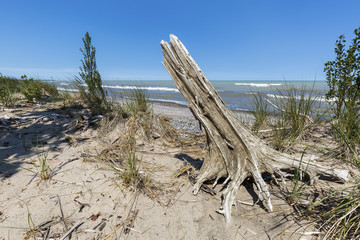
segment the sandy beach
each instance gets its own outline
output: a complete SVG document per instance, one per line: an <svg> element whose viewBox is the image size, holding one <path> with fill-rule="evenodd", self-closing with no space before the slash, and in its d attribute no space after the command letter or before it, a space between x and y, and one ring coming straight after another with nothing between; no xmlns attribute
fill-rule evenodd
<svg viewBox="0 0 360 240"><path fill-rule="evenodd" d="M275 211L270 212L257 199L256 188L251 181L247 181L240 188L236 198L238 203L233 209L232 223L225 223L224 217L216 212L220 205L220 195L221 185L215 188L216 196L202 191L196 197L192 193L192 185L185 171L181 176L177 176L178 171L187 166L198 167L202 165L202 158L206 155L204 135L199 128L198 124L187 107L168 103L153 103L154 115L165 117L175 129L190 131L193 135L185 135L183 141L171 142L160 134L148 141L140 138L136 140L136 153L141 160L140 172L150 178L154 186L151 194L127 187L122 183L118 173L105 161L101 161L98 156L108 149L116 150L116 140L126 133L126 124L120 121L111 130L100 123L98 128L87 126L79 128L73 126L79 116L87 116L87 109L64 109L58 104L49 103L45 105L22 106L11 109L5 109L0 112L1 125L0 148L0 239L31 239L31 230L37 229L37 236L52 239L59 239L75 225L71 239L290 239L313 239L312 235L308 236L301 233L315 231L314 225L296 220L293 214L294 210L288 203L277 187L272 186L270 190ZM45 159L53 175L48 180L41 180L39 176L39 159Z"/></svg>
<svg viewBox="0 0 360 240"><path fill-rule="evenodd" d="M360 14L360 1L188 1L78 1L1 1L0 74L0 240L254 240L299 240L360 239Z"/></svg>

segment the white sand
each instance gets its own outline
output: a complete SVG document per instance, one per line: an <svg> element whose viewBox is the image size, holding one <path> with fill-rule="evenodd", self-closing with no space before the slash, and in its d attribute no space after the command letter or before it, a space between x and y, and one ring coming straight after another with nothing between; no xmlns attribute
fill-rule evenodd
<svg viewBox="0 0 360 240"><path fill-rule="evenodd" d="M226 224L223 216L216 213L221 201L219 193L215 197L201 191L196 197L191 192L192 187L185 175L177 179L173 174L184 165L178 154L192 155L186 149L165 145L161 138L155 140L153 144L149 145L138 142L137 151L142 161L142 170L162 188L157 200L125 187L117 174L101 161L89 161L88 156L95 156L124 132L122 124L107 134L98 130L87 129L67 134L77 141L71 146L65 139L71 119L61 110L49 110L45 106L34 109L25 108L0 112L0 120L6 113L9 117L18 118L28 117L34 119L53 113L57 115L56 119L44 119L33 125L34 120L25 123L21 123L12 130L1 129L0 144L0 218L0 239L23 239L29 229L48 221L52 222L44 227L50 227L49 237L59 239L66 231L61 215L60 201L68 230L78 222L84 222L72 235L72 239L95 239L99 234L101 239L138 239L288 239L298 226L289 215L293 210L285 201L276 188L272 189L274 212L270 213L259 203L254 206L239 204L233 208L232 223ZM48 180L42 180L37 176L29 183L37 171L38 157L36 150L41 150L42 146L30 146L37 141L41 141L45 150L49 148L47 162L52 170L62 164L66 163L55 176ZM190 121L195 121L187 108L168 104L154 104L155 113L168 116L176 120L183 119ZM253 185L249 184L240 188L237 199L246 202L253 203L257 198ZM125 234L124 227L128 224L135 212L137 213L134 223ZM295 233L292 239L310 239ZM102 221L107 224L101 229L93 229ZM302 227L299 231L306 232L308 228ZM90 218L98 213L99 217ZM84 206L80 212L81 202ZM220 191L220 185L215 190Z"/></svg>

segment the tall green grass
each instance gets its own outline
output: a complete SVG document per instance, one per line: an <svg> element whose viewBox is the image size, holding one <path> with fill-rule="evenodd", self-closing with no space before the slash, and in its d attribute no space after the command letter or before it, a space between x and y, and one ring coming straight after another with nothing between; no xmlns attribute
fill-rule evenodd
<svg viewBox="0 0 360 240"><path fill-rule="evenodd" d="M253 93L254 100L253 107L253 113L255 120L253 125L251 129L254 133L258 133L259 129L265 124L266 124L267 116L269 115L268 108L268 103L265 99L264 96L259 93Z"/></svg>
<svg viewBox="0 0 360 240"><path fill-rule="evenodd" d="M139 168L141 163L141 162L138 158L134 152L129 152L127 153L126 162L126 166L125 171L122 172L121 176L122 180L125 184L133 186L137 186L139 182L140 178Z"/></svg>
<svg viewBox="0 0 360 240"><path fill-rule="evenodd" d="M304 86L301 88L296 88L290 85L284 90L279 90L279 97L276 98L276 102L277 102L280 109L279 114L285 121L289 128L288 137L291 141L295 139L315 120L311 119L320 106L320 102L315 99L319 99L319 94L315 94L314 89L308 89Z"/></svg>
<svg viewBox="0 0 360 240"><path fill-rule="evenodd" d="M48 162L48 149L46 152L43 148L43 151L37 156L38 158L39 165L37 168L38 175L40 176L41 180L46 180L50 178L50 172L51 170L49 166L47 160Z"/></svg>
<svg viewBox="0 0 360 240"><path fill-rule="evenodd" d="M317 222L320 229L326 233L323 239L360 239L360 179L358 175L357 178L351 180L351 185L345 188L341 188L329 193L319 201L314 204L307 210L307 214L313 217ZM360 134L358 110L357 102L348 98L341 108L335 107L331 108L332 112L332 117L331 124L335 140L339 143L340 147L336 149L331 150L331 154L337 156L337 159L342 160L344 164L350 165L355 171L360 172Z"/></svg>
<svg viewBox="0 0 360 240"><path fill-rule="evenodd" d="M360 239L360 185L355 185L348 188L337 191L324 198L320 201L315 204L312 210L317 212L320 218L318 221L321 228L326 234L323 239ZM320 211L325 204L327 211Z"/></svg>
<svg viewBox="0 0 360 240"><path fill-rule="evenodd" d="M4 76L0 74L0 102L6 107L13 107L15 103L15 100L13 96L14 94L15 93L19 91L19 86L18 88L19 82L17 79Z"/></svg>
<svg viewBox="0 0 360 240"><path fill-rule="evenodd" d="M312 217L318 225L319 229L325 233L324 239L360 239L360 188L359 179L357 179L355 184L349 187L343 188L329 193L324 197L308 208L304 213L308 216Z"/></svg>
<svg viewBox="0 0 360 240"><path fill-rule="evenodd" d="M360 131L360 107L359 102L355 99L350 99L350 98L343 101L342 107L336 104L331 106L332 119L331 124L334 132L334 136L337 141L341 144L343 149L347 156L345 157L353 160L358 158L359 153ZM356 90L357 93L360 97L360 91Z"/></svg>
<svg viewBox="0 0 360 240"><path fill-rule="evenodd" d="M291 144L302 137L306 132L309 129L319 120L319 111L321 103L318 99L320 94L316 94L313 88L308 89L305 86L298 88L288 84L282 89L277 89L278 93L273 100L267 99L266 100L272 107L275 120L271 123L273 132L273 138L272 138L274 147L278 150L282 150L286 149L287 145ZM264 102L257 97L254 102L260 110L258 111L259 119L262 121L260 117L266 114L261 112L265 109L269 109L269 107L264 107Z"/></svg>
<svg viewBox="0 0 360 240"><path fill-rule="evenodd" d="M143 114L149 114L151 110L151 106L148 97L143 89L139 88L134 88L136 89L131 90L130 95L129 95L124 107L126 112L132 115L136 115L140 113Z"/></svg>
<svg viewBox="0 0 360 240"><path fill-rule="evenodd" d="M290 204L294 204L298 203L305 190L309 183L309 181L305 181L309 162L308 163L304 163L304 155L308 151L304 150L301 157L299 163L299 167L295 168L294 173L291 178L291 187L287 189L287 194L289 197L289 202ZM304 171L301 170L303 166L306 166Z"/></svg>

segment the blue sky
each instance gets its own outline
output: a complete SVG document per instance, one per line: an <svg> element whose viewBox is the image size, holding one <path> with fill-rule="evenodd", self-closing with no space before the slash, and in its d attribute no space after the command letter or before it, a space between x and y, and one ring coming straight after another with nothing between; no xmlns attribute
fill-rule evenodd
<svg viewBox="0 0 360 240"><path fill-rule="evenodd" d="M102 1L62 0L30 1L2 0L0 19L0 73L7 76L19 77L24 74L39 79L71 80L79 71L81 55L82 39L86 31L90 32L96 51L98 68L104 80L166 80L171 78L161 64L162 56L160 40L168 41L170 33L175 34L184 44L210 80L324 80L323 63L334 58L334 47L337 36L344 33L348 40L352 39L354 29L360 27L360 0L339 1L327 0L269 1L244 0L231 1L225 0L187 1L160 1L156 0Z"/></svg>

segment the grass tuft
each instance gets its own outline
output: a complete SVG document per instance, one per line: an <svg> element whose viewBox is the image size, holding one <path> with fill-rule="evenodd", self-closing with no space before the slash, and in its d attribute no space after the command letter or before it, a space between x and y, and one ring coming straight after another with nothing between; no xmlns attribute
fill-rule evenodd
<svg viewBox="0 0 360 240"><path fill-rule="evenodd" d="M48 151L44 151L38 155L38 160L39 166L37 170L38 172L39 177L40 175L41 180L46 180L50 178L50 171L51 171L48 165L47 161L48 155Z"/></svg>
<svg viewBox="0 0 360 240"><path fill-rule="evenodd" d="M126 162L126 166L125 171L122 172L121 177L122 180L124 184L138 188L138 184L141 182L141 178L140 174L139 169L141 162L138 158L134 152L129 152L127 155Z"/></svg>
<svg viewBox="0 0 360 240"><path fill-rule="evenodd" d="M353 182L351 186L335 191L329 193L325 193L323 198L308 208L306 215L311 217L317 222L320 229L326 233L323 239L360 239L360 185L359 183L360 179L353 179ZM343 125L333 121L332 126L334 130L334 134L337 140L343 146L335 151L336 155L341 156L337 158L350 166L360 172L360 167L359 149L360 147L360 131L357 127L350 131ZM353 119L348 119L349 121L353 121ZM345 122L345 119L340 120ZM333 149L331 153L334 153Z"/></svg>
<svg viewBox="0 0 360 240"><path fill-rule="evenodd" d="M278 89L279 94L275 97L275 101L273 102L267 99L268 103L271 104L275 113L276 119L272 127L274 135L273 142L274 147L278 150L284 150L291 145L297 140L301 139L311 127L319 121L319 110L322 103L318 100L320 95L315 93L314 89L308 89L304 86L301 88L297 88L291 85L287 85L284 89Z"/></svg>
<svg viewBox="0 0 360 240"><path fill-rule="evenodd" d="M132 90L131 91L128 102L126 100L125 107L125 111L131 115L135 116L139 114L146 115L148 115L151 111L151 106L147 96L143 89L137 88Z"/></svg>
<svg viewBox="0 0 360 240"><path fill-rule="evenodd" d="M309 181L305 181L307 173L307 169L308 165L307 163L305 170L301 170L304 163L303 162L303 158L306 152L306 149L303 153L299 162L299 167L295 168L293 176L291 178L291 187L288 191L289 199L288 199L290 204L294 204L298 203L305 190L309 183Z"/></svg>
<svg viewBox="0 0 360 240"><path fill-rule="evenodd" d="M268 112L268 103L263 96L259 93L253 93L254 100L253 113L255 120L251 130L255 133L258 133L259 129L265 124L266 124L266 120L269 113Z"/></svg>

